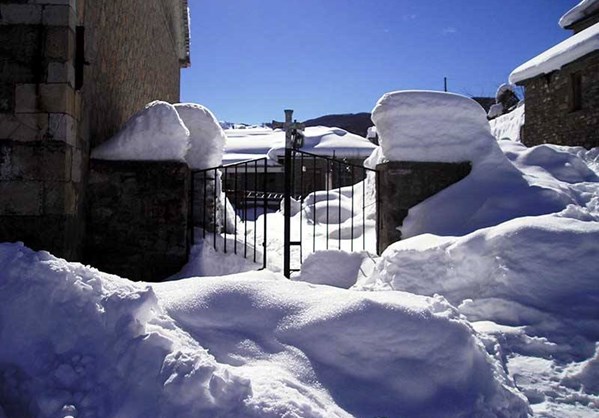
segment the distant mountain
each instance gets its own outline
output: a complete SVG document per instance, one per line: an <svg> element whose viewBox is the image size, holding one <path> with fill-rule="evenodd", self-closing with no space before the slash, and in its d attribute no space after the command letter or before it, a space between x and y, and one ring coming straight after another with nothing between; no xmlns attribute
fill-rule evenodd
<svg viewBox="0 0 599 418"><path fill-rule="evenodd" d="M337 127L366 138L367 131L369 127L374 125L371 119L371 114L366 112L363 113L349 114L339 114L327 115L305 121L304 123L306 127L316 126Z"/></svg>

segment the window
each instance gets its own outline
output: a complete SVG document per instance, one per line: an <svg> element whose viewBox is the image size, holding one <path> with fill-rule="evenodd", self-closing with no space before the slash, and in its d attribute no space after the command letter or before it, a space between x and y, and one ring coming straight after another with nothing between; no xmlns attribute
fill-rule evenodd
<svg viewBox="0 0 599 418"><path fill-rule="evenodd" d="M571 96L571 110L573 111L582 110L582 75L578 72L570 74Z"/></svg>

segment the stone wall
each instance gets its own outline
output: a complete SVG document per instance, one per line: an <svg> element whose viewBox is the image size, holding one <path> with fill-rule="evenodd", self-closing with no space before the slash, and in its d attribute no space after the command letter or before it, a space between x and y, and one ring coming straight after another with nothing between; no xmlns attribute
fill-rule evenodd
<svg viewBox="0 0 599 418"><path fill-rule="evenodd" d="M89 125L92 147L102 143L116 133L128 118L150 101L163 100L170 102L178 102L180 95L180 67L175 36L171 22L172 15L169 11L170 2L166 0L85 0L86 46L86 60L89 64L85 71L83 88L89 120Z"/></svg>
<svg viewBox="0 0 599 418"><path fill-rule="evenodd" d="M87 196L87 231L84 261L102 270L134 280L157 281L176 273L187 261L189 246L189 215L190 170L185 163L173 162L125 162L92 160Z"/></svg>
<svg viewBox="0 0 599 418"><path fill-rule="evenodd" d="M167 0L7 0L0 2L0 241L20 241L37 250L49 250L58 256L73 260L79 259L82 253L85 222L84 202L89 170L89 155L91 147L104 141L117 131L130 116L150 101L160 99L175 102L179 100L179 84L180 62L174 30L178 28L175 20L182 15L172 8L183 7L181 1ZM77 57L83 57L86 62L82 86L77 85ZM84 43L77 43L77 33L81 33L81 27L85 29Z"/></svg>
<svg viewBox="0 0 599 418"><path fill-rule="evenodd" d="M84 174L86 167L87 143L79 131L81 96L75 89L74 57L75 53L75 29L78 23L75 0L42 0L34 2L7 1L0 3L0 241L23 241L31 248L49 250L56 255L73 259L80 255L82 231L82 209Z"/></svg>
<svg viewBox="0 0 599 418"><path fill-rule="evenodd" d="M524 81L526 100L526 118L523 130L523 141L528 147L544 143L548 143L573 146L577 145L590 148L599 146L599 52L594 52L550 74L537 77ZM577 73L581 76L581 108L576 110L573 103L572 84L572 75Z"/></svg>
<svg viewBox="0 0 599 418"><path fill-rule="evenodd" d="M464 178L472 171L470 162L454 163L424 162L400 162L392 161L376 166L379 173L378 189L377 191L379 202L378 229L379 233L378 240L378 254L382 253L389 245L401 239L401 233L397 228L402 226L403 221L408 214L409 209Z"/></svg>

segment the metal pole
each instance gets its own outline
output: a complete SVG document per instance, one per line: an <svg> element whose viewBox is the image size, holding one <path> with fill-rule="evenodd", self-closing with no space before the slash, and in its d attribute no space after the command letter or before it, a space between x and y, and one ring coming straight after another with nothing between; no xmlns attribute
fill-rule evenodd
<svg viewBox="0 0 599 418"><path fill-rule="evenodd" d="M292 121L293 110L287 109L285 111L286 137L284 167L285 172L284 215L284 249L283 272L285 277L290 278L290 245L291 239L290 235L291 229L291 220L290 216L291 208L291 168L291 162L293 142L292 133L290 128Z"/></svg>

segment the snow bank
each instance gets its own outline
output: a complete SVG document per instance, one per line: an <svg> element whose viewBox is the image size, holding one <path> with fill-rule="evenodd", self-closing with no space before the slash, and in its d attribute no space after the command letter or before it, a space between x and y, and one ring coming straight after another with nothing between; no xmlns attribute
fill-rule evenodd
<svg viewBox="0 0 599 418"><path fill-rule="evenodd" d="M527 406L505 375L498 361L488 354L467 323L441 298L428 298L393 292L357 292L274 279L269 273L258 272L220 278L190 279L154 285L137 284L13 244L0 244L0 365L0 406L8 416L26 416L171 417L223 416L234 417L332 417L389 415L422 416L526 416Z"/></svg>
<svg viewBox="0 0 599 418"><path fill-rule="evenodd" d="M491 132L496 139L501 140L506 139L518 142L521 142L521 129L525 122L525 105L523 101L516 109L506 114L501 115L489 121Z"/></svg>
<svg viewBox="0 0 599 418"><path fill-rule="evenodd" d="M489 130L489 126L484 109L472 99L455 94L430 91L400 91L385 94L377 103L372 113L372 119L377 129L382 152L387 159L393 161L423 161L454 162L471 161L475 164L482 158L490 153L497 151L497 146Z"/></svg>
<svg viewBox="0 0 599 418"><path fill-rule="evenodd" d="M560 18L559 23L560 26L565 29L577 22L585 18L590 15L599 11L599 0L583 0L567 12Z"/></svg>
<svg viewBox="0 0 599 418"><path fill-rule="evenodd" d="M360 276L360 272L364 259L369 256L365 253L353 252L348 252L337 250L330 250L326 251L319 251L309 254L302 264L300 274L292 279L315 284L322 284L347 289L354 285ZM335 266L334 270L331 266Z"/></svg>
<svg viewBox="0 0 599 418"><path fill-rule="evenodd" d="M574 35L518 67L510 74L509 79L510 83L516 84L525 80L560 69L565 65L578 59L599 49L599 23L598 23Z"/></svg>
<svg viewBox="0 0 599 418"><path fill-rule="evenodd" d="M165 160L184 161L190 146L190 133L178 114L174 106L168 103L160 101L154 101L130 118L122 129L114 136L94 149L91 155L93 159L110 160L143 160L156 161Z"/></svg>
<svg viewBox="0 0 599 418"><path fill-rule="evenodd" d="M481 299L497 297L532 308L572 318L596 319L599 326L599 291L596 268L599 257L599 223L582 221L553 215L519 218L494 227L480 230L460 238L425 235L393 244L384 254L373 279L377 285L424 295L442 294L455 306L467 299Z"/></svg>
<svg viewBox="0 0 599 418"><path fill-rule="evenodd" d="M351 292L334 288L282 281L239 280L233 278L176 281L154 286L158 296L171 316L196 339L204 342L209 351L222 361L236 366L236 370L251 381L253 396L269 400L272 416L281 416L290 409L281 401L288 395L294 396L294 403L303 401L310 392L305 385L316 380L345 411L357 416L402 415L406 416L471 415L492 414L510 416L525 416L526 408L505 381L502 372L474 339L467 325L454 315L453 311L441 298L426 299L404 294ZM316 411L304 408L291 416L314 416ZM254 407L260 404L251 398L248 403Z"/></svg>
<svg viewBox="0 0 599 418"><path fill-rule="evenodd" d="M205 169L219 166L222 162L224 146L226 139L224 132L216 118L210 110L198 104L186 103L174 104L177 113L190 132L190 146L185 158L189 165L193 169Z"/></svg>
<svg viewBox="0 0 599 418"><path fill-rule="evenodd" d="M385 252L373 275L367 280L360 281L357 288L390 289L424 295L441 294L474 324L475 329L484 334L487 346L501 345L502 354L508 358L507 369L532 404L534 412L544 416L593 416L599 407L599 392L597 388L599 325L599 288L597 284L597 274L599 255L599 222L573 219L562 214L515 219L491 228L477 231L461 238L424 235L393 244Z"/></svg>

